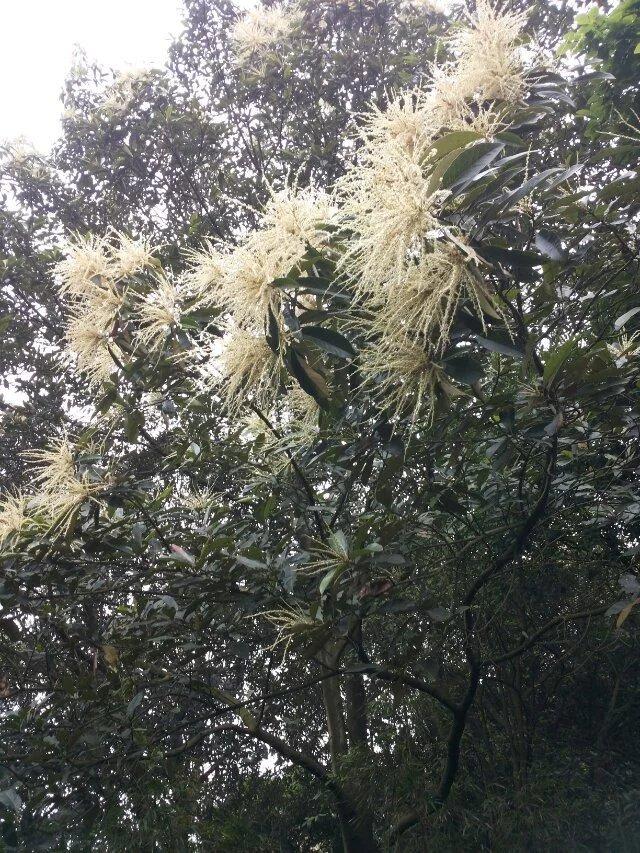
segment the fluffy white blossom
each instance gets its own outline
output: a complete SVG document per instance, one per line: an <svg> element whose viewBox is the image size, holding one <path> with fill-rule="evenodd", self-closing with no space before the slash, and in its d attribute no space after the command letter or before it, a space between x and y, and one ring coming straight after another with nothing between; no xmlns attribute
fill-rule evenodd
<svg viewBox="0 0 640 853"><path fill-rule="evenodd" d="M298 13L293 9L287 10L280 3L269 7L260 6L250 10L236 21L231 31L230 37L236 53L238 64L246 64L253 59L260 58L277 44L287 38L298 21Z"/></svg>
<svg viewBox="0 0 640 853"><path fill-rule="evenodd" d="M325 628L321 619L312 616L297 603L281 608L263 612L258 615L266 619L277 631L276 640L267 648L272 651L280 645L284 645L283 662L286 657L292 643L297 636L307 639Z"/></svg>
<svg viewBox="0 0 640 853"><path fill-rule="evenodd" d="M68 320L65 333L68 351L76 360L77 369L88 377L90 383L98 385L107 380L117 367L113 355L121 361L122 352L113 338L113 330L116 319L119 302L109 302L112 292L104 290L104 303L79 305L73 309Z"/></svg>
<svg viewBox="0 0 640 853"><path fill-rule="evenodd" d="M136 341L154 352L161 350L170 334L180 324L180 296L176 283L167 277L160 275L155 278L156 285L147 295L135 302L135 315L139 322L139 326L135 333Z"/></svg>
<svg viewBox="0 0 640 853"><path fill-rule="evenodd" d="M237 414L248 400L261 410L267 412L271 410L280 390L282 365L280 359L271 349L267 343L263 334L257 334L240 327L235 327L225 342L219 361L223 380L220 386L224 407L231 414Z"/></svg>
<svg viewBox="0 0 640 853"><path fill-rule="evenodd" d="M93 234L89 234L85 236L77 235L68 242L65 248L65 258L57 264L56 270L62 281L61 292L66 295L77 298L91 297L97 287L102 287L113 278L113 270L110 253L110 248L106 238Z"/></svg>
<svg viewBox="0 0 640 853"><path fill-rule="evenodd" d="M203 248L198 250L193 249L185 251L185 257L190 265L184 277L184 287L188 296L197 300L204 306L224 308L226 299L225 290L229 267L228 259L230 251L223 248L219 248L209 241L205 241Z"/></svg>
<svg viewBox="0 0 640 853"><path fill-rule="evenodd" d="M398 91L394 96L389 98L385 109L381 109L373 102L369 110L363 117L361 136L366 147L375 150L375 146L383 146L389 142L396 143L417 161L429 145L440 126L439 117L433 107L432 100L427 92L419 88Z"/></svg>
<svg viewBox="0 0 640 853"><path fill-rule="evenodd" d="M480 321L484 324L484 313L504 319L496 300L477 269L466 259L458 248L438 242L431 251L422 255L418 261L407 266L404 277L391 282L381 312L389 323L399 329L404 329L408 335L419 335L424 341L429 341L435 352L442 352L448 343L451 326L460 300L465 297L470 300Z"/></svg>
<svg viewBox="0 0 640 853"><path fill-rule="evenodd" d="M391 326L381 315L373 326L371 339L360 355L360 370L364 380L382 406L398 417L408 412L412 420L416 419L420 411L425 411L428 417L432 417L436 401L438 378L441 370L434 362L426 346L409 338L404 329L395 325Z"/></svg>
<svg viewBox="0 0 640 853"><path fill-rule="evenodd" d="M26 173L36 180L46 177L50 173L50 168L45 158L40 154L26 137L22 136L4 144L2 147L7 157L7 165L15 170Z"/></svg>
<svg viewBox="0 0 640 853"><path fill-rule="evenodd" d="M259 330L264 330L270 308L275 317L279 315L282 298L281 291L273 285L274 280L287 274L302 257L299 244L295 241L275 245L271 235L267 235L262 231L255 231L245 243L235 248L228 258L228 273L224 290L227 304L238 322L250 325Z"/></svg>
<svg viewBox="0 0 640 853"><path fill-rule="evenodd" d="M518 101L524 91L523 64L518 43L526 21L526 13L509 11L486 0L477 0L474 13L468 13L469 25L453 37L453 48L457 55L457 63L455 75L461 94L467 97L477 96L482 100Z"/></svg>
<svg viewBox="0 0 640 853"><path fill-rule="evenodd" d="M299 190L288 188L280 192L273 193L264 210L259 227L240 245L231 251L224 261L225 273L221 288L221 295L237 321L264 330L270 308L275 317L279 316L283 293L272 282L287 275L302 261L309 245L319 247L327 237L320 226L335 220L336 212L328 196L311 189Z"/></svg>
<svg viewBox="0 0 640 853"><path fill-rule="evenodd" d="M621 367L630 360L636 358L640 355L640 336L637 331L630 336L624 333L620 336L619 340L611 344L607 344L607 348L609 352L614 359L617 366Z"/></svg>
<svg viewBox="0 0 640 853"><path fill-rule="evenodd" d="M87 500L96 501L98 494L105 489L105 482L92 482L86 472L78 473L76 463L77 450L65 434L62 438L53 440L47 449L29 451L25 456L36 463L34 482L38 489L30 503L39 512L49 520L52 526L60 526L67 530L73 521L75 510Z"/></svg>
<svg viewBox="0 0 640 853"><path fill-rule="evenodd" d="M182 505L194 512L200 512L205 511L210 508L213 504L219 501L221 496L212 489L205 487L199 488L195 487L181 499Z"/></svg>
<svg viewBox="0 0 640 853"><path fill-rule="evenodd" d="M132 239L123 233L113 232L118 244L110 251L113 265L113 274L118 279L126 278L155 265L154 249L147 238Z"/></svg>
<svg viewBox="0 0 640 853"><path fill-rule="evenodd" d="M421 164L401 146L393 142L381 143L369 150L338 182L338 192L342 202L343 223L352 233L341 265L352 279L356 291L360 293L374 292L387 287L389 282L403 277L408 260L421 251L422 243L438 225L437 216L441 195L432 191Z"/></svg>
<svg viewBox="0 0 640 853"><path fill-rule="evenodd" d="M7 493L0 497L0 546L13 535L20 535L30 520L28 509L28 498L20 492L13 493L15 494Z"/></svg>
<svg viewBox="0 0 640 853"><path fill-rule="evenodd" d="M268 232L276 247L280 240L283 244L290 240L294 240L304 245L308 244L315 248L321 248L325 242L327 234L322 225L334 225L337 220L337 209L331 197L326 193L311 187L299 189L294 185L277 192L272 191L271 196L265 207L262 217L261 226Z"/></svg>
<svg viewBox="0 0 640 853"><path fill-rule="evenodd" d="M108 117L116 117L126 111L140 89L148 83L153 73L153 69L143 68L125 70L118 73L113 82L106 90L99 106L102 112Z"/></svg>

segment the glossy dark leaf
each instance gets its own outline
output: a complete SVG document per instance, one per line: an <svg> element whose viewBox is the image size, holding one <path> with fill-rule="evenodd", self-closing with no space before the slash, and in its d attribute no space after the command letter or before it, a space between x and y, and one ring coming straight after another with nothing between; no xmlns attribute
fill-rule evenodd
<svg viewBox="0 0 640 853"><path fill-rule="evenodd" d="M340 358L347 359L355 357L356 351L348 340L341 334L331 329L321 326L311 325L309 326L303 326L301 331L302 337L313 342L319 347L325 351Z"/></svg>

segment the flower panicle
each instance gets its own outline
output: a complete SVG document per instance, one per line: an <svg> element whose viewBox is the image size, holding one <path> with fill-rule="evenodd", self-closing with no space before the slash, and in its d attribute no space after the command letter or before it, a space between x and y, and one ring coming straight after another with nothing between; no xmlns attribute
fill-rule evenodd
<svg viewBox="0 0 640 853"><path fill-rule="evenodd" d="M452 38L452 46L457 56L455 75L461 95L481 101L496 101L516 102L522 97L524 89L523 62L518 44L527 18L526 13L507 10L504 6L485 0L478 0L473 13L467 12L468 25Z"/></svg>
<svg viewBox="0 0 640 853"><path fill-rule="evenodd" d="M101 481L92 481L87 472L78 473L76 461L77 450L66 434L60 438L52 440L47 448L29 451L25 454L26 458L36 463L34 480L37 490L30 500L30 506L49 520L49 527L61 526L64 530L68 530L73 522L75 511L83 503L89 500L99 502L98 494L105 489L105 483Z"/></svg>
<svg viewBox="0 0 640 853"><path fill-rule="evenodd" d="M156 275L155 280L155 287L144 296L135 301L135 315L139 325L135 332L135 338L137 343L147 348L152 352L159 352L173 329L179 326L181 317L181 295L176 282L165 275Z"/></svg>
<svg viewBox="0 0 640 853"><path fill-rule="evenodd" d="M360 368L363 379L383 407L396 419L408 414L413 424L419 415L423 410L429 420L433 419L437 397L438 379L441 369L434 359L432 351L422 342L409 338L405 329L397 325L392 326L379 313L371 323L369 344L361 351Z"/></svg>
<svg viewBox="0 0 640 853"><path fill-rule="evenodd" d="M222 380L219 384L220 392L224 409L232 416L237 416L246 403L250 402L262 411L270 411L278 395L281 382L281 359L269 346L263 334L258 334L241 327L234 327L225 341L220 360Z"/></svg>
<svg viewBox="0 0 640 853"><path fill-rule="evenodd" d="M241 66L250 64L253 60L262 59L267 52L280 42L284 41L291 33L298 21L299 15L295 8L286 9L283 4L275 4L268 8L261 6L251 9L237 20L231 30L230 38L235 51L237 64Z"/></svg>
<svg viewBox="0 0 640 853"><path fill-rule="evenodd" d="M28 511L29 498L20 491L12 493L6 493L0 497L0 548L12 537L15 536L19 537L30 522L30 515Z"/></svg>

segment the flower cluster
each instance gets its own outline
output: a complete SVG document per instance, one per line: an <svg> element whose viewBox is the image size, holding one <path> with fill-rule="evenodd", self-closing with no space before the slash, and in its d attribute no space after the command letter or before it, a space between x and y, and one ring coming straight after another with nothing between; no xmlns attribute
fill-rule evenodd
<svg viewBox="0 0 640 853"><path fill-rule="evenodd" d="M453 46L457 56L455 76L461 97L474 97L479 101L517 101L522 95L524 90L523 67L518 45L527 17L523 12L510 12L493 5L487 0L477 0L475 14L469 16L470 26L460 31L453 39Z"/></svg>
<svg viewBox="0 0 640 853"><path fill-rule="evenodd" d="M370 336L378 353L365 353L363 375L372 377L382 352L388 383L395 374L399 398L421 399L436 391L434 364L447 346L454 317L461 299L468 300L483 324L485 314L503 317L496 300L462 234L444 226L442 213L449 196L434 178L435 146L443 133L462 129L475 131L477 138L490 138L507 124L509 105L523 94L524 78L518 43L525 17L490 6L488 0L479 0L475 12L451 42L456 61L434 69L432 86L401 91L383 110L373 106L361 123L358 159L337 183L333 196L313 188L299 189L295 184L271 195L259 216L258 227L236 245L207 243L199 250L187 252L188 270L178 281L154 267L153 250L147 243L118 235L77 241L59 267L63 291L72 304L66 338L80 368L92 382L103 382L123 356L114 332L126 297L128 320L133 319L132 345L159 354L181 322L183 297L192 299L197 306L222 313L226 331L222 344L205 345L204 352L227 412L237 414L246 401L270 411L283 390L282 354L288 338L284 317L284 294L278 282L292 273L304 275L303 261L310 247L322 251L337 224L345 235L338 268L371 320ZM262 52L288 33L296 16L277 5L249 12L236 23L232 36L240 59ZM419 352L425 383L417 397L409 390L414 383L408 359ZM134 286L127 298L128 280L150 270L153 286L142 292ZM263 334L275 321L279 331L280 353L273 351Z"/></svg>
<svg viewBox="0 0 640 853"><path fill-rule="evenodd" d="M228 413L238 415L248 397L261 410L270 411L279 392L281 366L280 359L269 346L263 333L259 333L237 326L230 331L220 358L223 383L223 400Z"/></svg>
<svg viewBox="0 0 640 853"><path fill-rule="evenodd" d="M99 502L99 494L104 491L106 484L104 480L90 477L88 470L80 471L77 463L78 451L65 434L62 438L53 440L47 448L26 453L27 458L36 463L33 481L37 491L28 499L21 495L22 511L29 510L33 519L38 519L47 529L56 528L68 530L74 519L75 511L87 501Z"/></svg>
<svg viewBox="0 0 640 853"><path fill-rule="evenodd" d="M153 70L146 68L130 69L119 73L107 90L100 103L100 109L107 118L115 118L125 113L140 90L148 84L153 75Z"/></svg>
<svg viewBox="0 0 640 853"><path fill-rule="evenodd" d="M271 315L281 327L281 339L286 338L282 322L282 293L276 282L294 271L301 272L300 265L310 247L321 248L327 240L326 225L336 223L337 212L328 194L311 188L299 189L294 185L277 192L273 190L260 216L259 226L238 245L221 247L208 243L203 250L189 253L190 267L185 278L201 305L228 311L231 316L220 359L222 370L221 393L226 410L237 412L247 398L260 407L270 409L279 393L281 364L280 357L271 350L265 340L264 333Z"/></svg>
<svg viewBox="0 0 640 853"><path fill-rule="evenodd" d="M258 7L250 10L236 21L231 32L231 40L235 50L238 64L245 65L257 59L262 59L268 51L288 37L296 24L298 17L295 10L287 10L281 5L277 4L269 7Z"/></svg>
<svg viewBox="0 0 640 853"><path fill-rule="evenodd" d="M0 547L13 536L19 536L23 531L29 522L28 505L28 498L20 492L13 494L9 493L4 495L0 501Z"/></svg>
<svg viewBox="0 0 640 853"><path fill-rule="evenodd" d="M160 351L172 330L179 325L182 294L177 283L163 271L149 242L143 238L135 240L123 234L113 232L104 237L94 235L78 236L67 246L66 256L56 267L61 282L60 289L68 304L69 314L66 330L67 346L79 369L95 385L102 384L127 357L121 346L119 332L124 313L131 322L129 346L133 352L141 346L153 354Z"/></svg>
<svg viewBox="0 0 640 853"><path fill-rule="evenodd" d="M490 139L507 125L510 106L524 95L524 75L518 43L525 16L501 11L484 0L479 0L474 15L468 14L468 25L451 40L456 61L434 69L431 87L400 92L384 111L374 106L361 124L359 157L336 184L347 247L339 263L356 297L363 301L370 317L370 345L362 356L362 372L373 382L378 380L389 405L399 413L404 400L415 408L425 401L432 411L438 384L437 359L447 347L456 310L461 300L467 299L483 325L485 314L505 320L495 295L481 274L480 262L468 246L464 234L444 225L442 214L450 193L441 189L436 171L438 141L447 131L472 130L476 139Z"/></svg>
<svg viewBox="0 0 640 853"><path fill-rule="evenodd" d="M435 406L439 375L442 371L434 361L428 349L420 339L412 340L404 328L396 324L380 328L381 324L374 322L370 328L370 343L361 353L360 367L364 380L370 384L379 404L396 416L400 416L409 407L413 422L421 411L426 411L427 417L432 417Z"/></svg>

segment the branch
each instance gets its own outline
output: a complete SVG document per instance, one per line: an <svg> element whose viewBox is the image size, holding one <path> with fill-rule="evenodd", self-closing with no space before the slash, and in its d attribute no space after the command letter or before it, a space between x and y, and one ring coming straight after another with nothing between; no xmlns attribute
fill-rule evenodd
<svg viewBox="0 0 640 853"><path fill-rule="evenodd" d="M394 672L376 667L376 669L366 673L374 677L391 683L398 682L415 689L430 696L437 701L454 715L459 707L451 699L427 682L412 676Z"/></svg>
<svg viewBox="0 0 640 853"><path fill-rule="evenodd" d="M546 509L552 481L555 471L555 462L557 450L557 437L554 436L546 455L545 476L541 492L533 509L525 521L516 537L506 551L487 568L476 580L470 588L463 601L463 606L470 608L477 594L491 578L495 574L502 570L516 557L522 553L529 536L543 515Z"/></svg>
<svg viewBox="0 0 640 853"><path fill-rule="evenodd" d="M289 449L284 446L282 449L303 486L311 506L317 506L317 499L314 491L308 480ZM274 427L262 411L251 402L247 402L247 406L258 416L278 439L282 439L282 435L278 429ZM328 533L326 524L319 511L315 508L313 512L320 537L322 541L326 541Z"/></svg>
<svg viewBox="0 0 640 853"><path fill-rule="evenodd" d="M519 646L504 654L499 657L482 661L482 666L489 666L498 664L509 660L522 654L534 645L545 634L557 625L564 622L575 621L604 614L608 608L606 605L593 609L567 614L557 616L550 620L523 643Z"/></svg>
<svg viewBox="0 0 640 853"><path fill-rule="evenodd" d="M503 569L522 552L532 531L545 513L555 470L555 462L557 450L557 439L555 435L546 455L545 474L541 491L534 507L511 544L501 556L492 562L490 566L472 584L463 601L465 608L465 650L469 668L469 682L464 696L460 704L454 709L454 718L447 744L447 756L439 786L431 802L430 814L442 807L448 797L456 777L459 765L461 743L465 728L469 711L473 703L479 682L481 665L476 656L473 646L475 619L472 608L476 595L493 576ZM416 809L405 814L392 830L389 837L391 842L396 841L400 835L419 822L420 814Z"/></svg>

